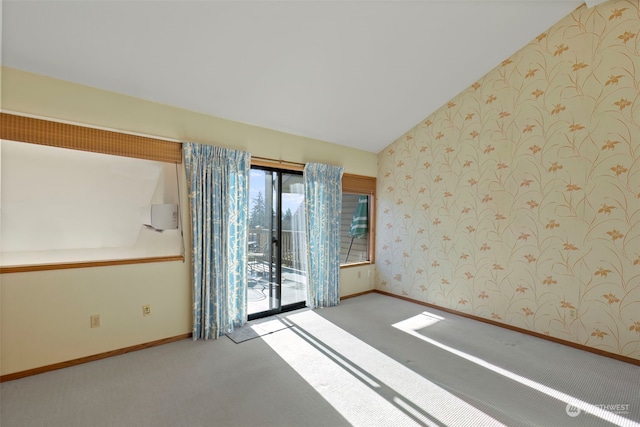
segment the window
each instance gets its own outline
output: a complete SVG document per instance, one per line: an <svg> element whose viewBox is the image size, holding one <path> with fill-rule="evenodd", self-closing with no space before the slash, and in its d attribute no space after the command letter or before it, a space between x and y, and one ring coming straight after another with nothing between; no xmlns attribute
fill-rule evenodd
<svg viewBox="0 0 640 427"><path fill-rule="evenodd" d="M366 263L374 263L373 255L375 234L374 229L374 220L373 216L376 179L372 177L366 177L348 174L344 174L343 182L342 216L341 221L341 262L342 266Z"/></svg>
<svg viewBox="0 0 640 427"><path fill-rule="evenodd" d="M179 210L178 171L177 163L101 153L99 149L91 150L60 148L59 144L30 143L30 138L25 143L4 139L0 140L1 212L0 271L7 272L76 267L96 264L142 262L183 259L183 241L178 219ZM169 208L163 215L168 221L157 221L165 208ZM134 147L140 150L141 144L114 144ZM4 120L2 138L7 136ZM91 143L101 148L99 144L92 139ZM73 142L83 139L67 138ZM18 132L30 128L23 126ZM145 226L149 222L156 227ZM62 126L79 127L57 123Z"/></svg>
<svg viewBox="0 0 640 427"><path fill-rule="evenodd" d="M347 194L343 194L342 203L341 234L341 264L347 264L354 263L369 262L369 227L368 212L369 198L367 195Z"/></svg>

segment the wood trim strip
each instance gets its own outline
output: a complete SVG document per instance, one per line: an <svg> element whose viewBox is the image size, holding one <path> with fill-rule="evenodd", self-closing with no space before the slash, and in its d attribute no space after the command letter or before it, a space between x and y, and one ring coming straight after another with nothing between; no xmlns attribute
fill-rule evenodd
<svg viewBox="0 0 640 427"><path fill-rule="evenodd" d="M2 112L0 116L0 139L99 153L173 163L182 163L182 144L164 140L112 131L105 130L35 118L10 114Z"/></svg>
<svg viewBox="0 0 640 427"><path fill-rule="evenodd" d="M346 296L340 297L340 301L341 301L352 298L368 294L376 292L373 290L368 290L366 291L360 292L352 294Z"/></svg>
<svg viewBox="0 0 640 427"><path fill-rule="evenodd" d="M180 261L184 262L184 256L180 255L171 256L155 257L115 260L101 261L74 262L55 264L21 265L23 266L0 266L0 274L16 273L68 269L111 266L161 262Z"/></svg>
<svg viewBox="0 0 640 427"><path fill-rule="evenodd" d="M161 345L186 339L192 337L192 333L187 333L176 336L145 343L97 354L68 361L31 369L14 373L7 374L0 376L0 382L10 381L51 371L65 368L98 360L106 358L120 355Z"/></svg>
<svg viewBox="0 0 640 427"><path fill-rule="evenodd" d="M303 171L305 164L301 163L282 160L278 160L255 156L251 156L251 164L254 166L260 166L278 169L298 171Z"/></svg>
<svg viewBox="0 0 640 427"><path fill-rule="evenodd" d="M360 267L369 265L374 264L370 261L364 261L362 262L353 263L345 264L341 264L340 269L346 269L354 267Z"/></svg>
<svg viewBox="0 0 640 427"><path fill-rule="evenodd" d="M403 296L397 295L376 289L373 292L403 300L456 315L485 323L528 335L547 340L559 344L564 345L606 357L614 359L631 364L640 366L640 360L634 359L629 357L608 352L569 341L531 331L510 325L462 312L428 303Z"/></svg>

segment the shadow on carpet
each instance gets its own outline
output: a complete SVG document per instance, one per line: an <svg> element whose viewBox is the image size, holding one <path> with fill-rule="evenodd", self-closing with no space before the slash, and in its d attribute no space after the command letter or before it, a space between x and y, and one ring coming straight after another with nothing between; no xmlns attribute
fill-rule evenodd
<svg viewBox="0 0 640 427"><path fill-rule="evenodd" d="M240 343L279 331L291 327L292 325L287 323L282 319L276 316L273 316L262 319L255 320L247 323L241 327L234 330L232 333L226 334L226 336L236 343Z"/></svg>

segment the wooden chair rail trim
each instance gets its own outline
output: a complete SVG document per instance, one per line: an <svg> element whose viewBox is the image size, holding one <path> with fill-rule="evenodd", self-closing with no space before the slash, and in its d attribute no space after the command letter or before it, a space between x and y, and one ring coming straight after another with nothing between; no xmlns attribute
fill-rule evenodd
<svg viewBox="0 0 640 427"><path fill-rule="evenodd" d="M42 271L68 269L80 268L99 267L123 265L161 262L180 261L184 262L184 256L180 255L173 256L152 257L142 258L125 259L117 260L90 261L82 262L74 262L50 264L41 264L14 266L0 266L0 274L16 273Z"/></svg>

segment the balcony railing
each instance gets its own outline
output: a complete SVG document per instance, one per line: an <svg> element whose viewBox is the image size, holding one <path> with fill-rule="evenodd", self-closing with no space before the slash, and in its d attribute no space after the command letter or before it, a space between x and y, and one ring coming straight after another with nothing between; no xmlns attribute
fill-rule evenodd
<svg viewBox="0 0 640 427"><path fill-rule="evenodd" d="M305 237L302 231L283 230L281 234L281 239L280 243L282 250L282 267L298 270L305 270L306 261L303 246ZM251 263L251 257L256 262L266 263L275 262L275 248L272 244L273 239L271 230L259 228L251 228L249 234L249 257ZM255 257L258 253L262 257Z"/></svg>
<svg viewBox="0 0 640 427"><path fill-rule="evenodd" d="M304 242L304 233L287 230L282 231L281 245L282 251L281 284L273 283L274 278L273 273L276 261L275 250L276 246L272 244L272 231L259 228L251 228L249 236L248 267L249 271L248 280L248 314L257 313L274 309L279 304L286 305L306 300L306 266L305 252L301 246ZM278 302L275 289L280 286L282 301Z"/></svg>

